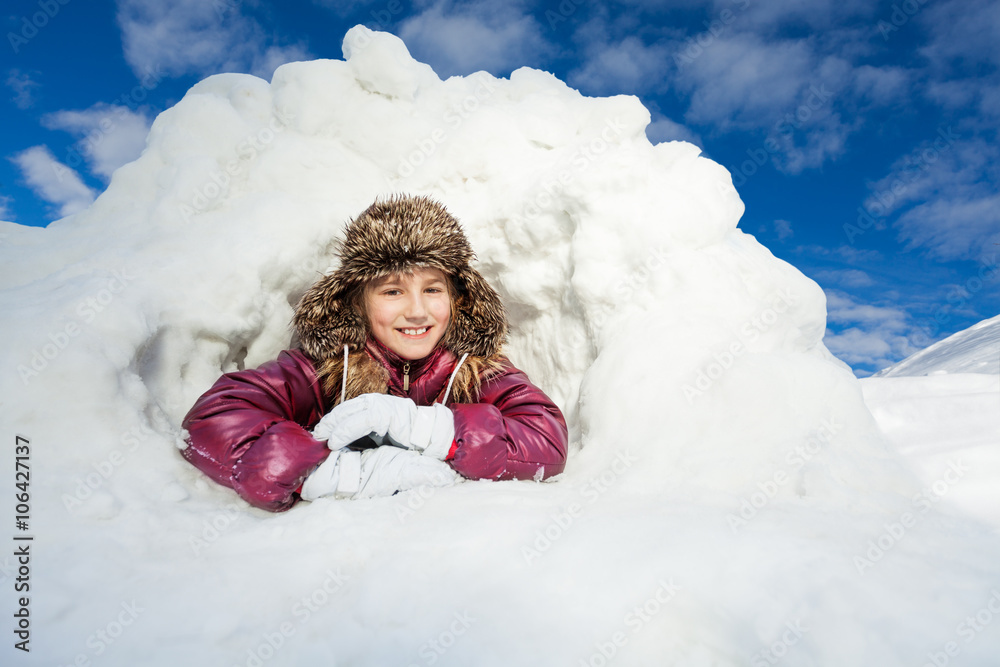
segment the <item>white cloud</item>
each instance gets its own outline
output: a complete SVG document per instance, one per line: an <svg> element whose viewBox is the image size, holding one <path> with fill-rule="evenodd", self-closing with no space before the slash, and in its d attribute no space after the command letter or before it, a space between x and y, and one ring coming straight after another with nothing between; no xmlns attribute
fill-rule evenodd
<svg viewBox="0 0 1000 667"><path fill-rule="evenodd" d="M875 325L882 329L897 333L901 333L906 330L907 312L901 308L877 306L858 302L849 295L836 291L827 291L827 301L828 319L833 322L865 324L870 326Z"/></svg>
<svg viewBox="0 0 1000 667"><path fill-rule="evenodd" d="M39 88L40 84L35 81L27 74L15 68L10 70L5 84L15 93L12 99L19 109L25 110L31 108L34 103L34 89Z"/></svg>
<svg viewBox="0 0 1000 667"><path fill-rule="evenodd" d="M976 197L952 197L946 195L912 208L901 216L896 224L902 238L913 246L927 248L932 256L946 260L979 258L1000 243L1000 194L992 193Z"/></svg>
<svg viewBox="0 0 1000 667"><path fill-rule="evenodd" d="M888 66L884 67L876 67L869 65L862 65L853 69L852 77L854 89L858 95L869 100L876 105L887 106L904 101L908 98L913 73L909 70L899 67Z"/></svg>
<svg viewBox="0 0 1000 667"><path fill-rule="evenodd" d="M790 134L777 141L784 151L775 155L775 165L780 171L791 174L797 174L807 169L819 168L829 160L835 159L845 153L849 136L859 123L844 123L839 114L824 114L823 118L815 122L800 134Z"/></svg>
<svg viewBox="0 0 1000 667"><path fill-rule="evenodd" d="M670 61L669 51L662 45L646 45L636 36L628 36L616 43L589 44L587 59L581 67L570 74L568 81L588 94L615 94L662 90L669 82L664 75Z"/></svg>
<svg viewBox="0 0 1000 667"><path fill-rule="evenodd" d="M893 162L887 175L869 184L872 194L865 200L864 207L875 217L886 217L912 203L928 200L938 193L978 179L981 159L977 154L968 155L971 161L965 160L968 146L959 142L962 137L949 128L928 129L927 134L905 154Z"/></svg>
<svg viewBox="0 0 1000 667"><path fill-rule="evenodd" d="M978 258L986 247L1000 240L1000 195L996 195L999 180L995 167L1000 159L1000 149L991 141L946 127L928 130L929 136L892 164L889 174L869 185L872 193L863 206L878 219L888 219L897 215L894 225L901 240L911 248L926 249L931 256L946 260Z"/></svg>
<svg viewBox="0 0 1000 667"><path fill-rule="evenodd" d="M1000 5L994 0L952 0L948 2L938 2L926 7L921 19L931 32L932 37L929 43L921 50L930 62L940 67L950 64L989 63L1000 66L1000 51L996 46L1000 38Z"/></svg>
<svg viewBox="0 0 1000 667"><path fill-rule="evenodd" d="M670 119L660 115L654 114L652 122L646 128L646 134L648 139L654 144L668 141L686 141L700 147L704 145L699 135L682 124L677 123Z"/></svg>
<svg viewBox="0 0 1000 667"><path fill-rule="evenodd" d="M276 69L282 65L292 62L311 60L315 57L303 45L277 46L268 46L262 53L254 52L248 72L265 79L269 80Z"/></svg>
<svg viewBox="0 0 1000 667"><path fill-rule="evenodd" d="M482 2L459 5L443 0L425 9L419 14L406 18L400 25L398 33L418 60L430 64L441 77L468 74L475 71L485 70L495 74L501 74L528 63L536 61L551 48L545 40L538 22L514 4L489 2Z"/></svg>
<svg viewBox="0 0 1000 667"><path fill-rule="evenodd" d="M855 97L851 85L853 69L849 62L837 56L820 54L814 40L806 38L768 40L756 33L724 32L706 44L695 58L677 61L676 86L690 93L690 105L685 117L688 122L705 125L724 131L765 131L765 144L776 168L787 173L799 173L805 169L818 167L845 152L847 139L862 123L860 116L846 122L838 109L853 107Z"/></svg>
<svg viewBox="0 0 1000 667"><path fill-rule="evenodd" d="M995 45L1000 39L1000 5L993 0L942 0L926 7L924 12L918 16L930 34L929 42L919 51L928 61L926 93L931 100L949 109L967 110L977 106L982 113L995 119L1000 113L1000 52Z"/></svg>
<svg viewBox="0 0 1000 667"><path fill-rule="evenodd" d="M887 335L882 331L866 331L852 326L837 333L828 329L824 338L824 344L833 354L853 367L866 367L875 371L886 367L918 351L905 336L891 334Z"/></svg>
<svg viewBox="0 0 1000 667"><path fill-rule="evenodd" d="M35 146L15 155L12 159L21 170L27 183L38 196L58 207L59 216L64 217L80 211L89 206L94 201L94 193L81 179L75 171L58 162L45 146Z"/></svg>
<svg viewBox="0 0 1000 667"><path fill-rule="evenodd" d="M878 306L860 303L849 295L839 291L827 290L828 321L837 325L838 331L828 328L824 340L825 345L835 355L854 367L865 367L875 370L885 367L919 350L911 344L909 334L915 330L910 323L907 313L900 308Z"/></svg>
<svg viewBox="0 0 1000 667"><path fill-rule="evenodd" d="M795 249L795 253L801 255L815 255L821 257L834 257L839 258L850 264L876 263L884 260L882 253L873 249L863 249L848 245L842 245L834 248L818 245L809 245L807 246L799 246Z"/></svg>
<svg viewBox="0 0 1000 667"><path fill-rule="evenodd" d="M715 0L714 4L675 0L668 3L626 0L633 10L620 12L588 4L572 36L577 52L584 54L577 69L571 72L567 80L587 94L635 93L655 96L669 91L670 97L688 104L683 123L701 134L754 133L746 148L766 150L774 168L790 175L817 168L848 153L850 138L865 127L871 109L906 105L921 73L896 65L869 64L871 59L885 56L872 41L873 22L880 9L868 0L777 0L765 3L748 0Z"/></svg>
<svg viewBox="0 0 1000 667"><path fill-rule="evenodd" d="M791 24L806 25L814 29L827 29L852 17L873 17L878 5L868 0L810 0L806 2L799 0L769 0L765 2L757 2L753 0L715 0L716 14L726 9L733 11L739 21L751 24L759 28L776 28Z"/></svg>
<svg viewBox="0 0 1000 667"><path fill-rule="evenodd" d="M151 121L144 113L133 111L126 107L99 104L85 110L66 110L48 114L41 121L46 128L64 130L82 138L77 145L86 157L93 173L108 180L115 169L137 158L144 148Z"/></svg>
<svg viewBox="0 0 1000 667"><path fill-rule="evenodd" d="M819 282L849 288L867 287L875 284L869 274L864 271L856 269L844 269L842 270L824 270L818 271L813 275Z"/></svg>
<svg viewBox="0 0 1000 667"><path fill-rule="evenodd" d="M799 105L801 93L816 73L817 62L806 40L790 40L766 42L759 36L747 33L725 34L706 45L697 57L679 67L677 76L678 84L692 93L688 119L699 123L713 124L723 129L730 127L757 127L770 126L785 112L794 112Z"/></svg>
<svg viewBox="0 0 1000 667"><path fill-rule="evenodd" d="M760 222L758 228L758 234L771 233L773 232L779 241L784 241L794 236L794 231L790 221L782 219L775 219L772 223Z"/></svg>
<svg viewBox="0 0 1000 667"><path fill-rule="evenodd" d="M929 103L939 108L944 121L940 126L926 125L925 134L891 165L886 175L869 184L871 194L863 204L878 220L891 222L908 249L922 249L931 257L944 260L976 259L1000 240L1000 174L996 166L1000 161L996 121L1000 114L1000 51L995 47L1000 38L1000 4L992 0L944 0L920 5L912 22L889 34L890 40L903 40L902 30L927 42L916 51L922 58L919 69L901 71L884 68L877 73L863 67L859 69L854 88L876 103L892 104L898 95L906 102L915 89L925 97L919 104Z"/></svg>
<svg viewBox="0 0 1000 667"><path fill-rule="evenodd" d="M980 99L979 110L985 115L1000 119L1000 82L994 83L983 83L980 87Z"/></svg>
<svg viewBox="0 0 1000 667"><path fill-rule="evenodd" d="M13 221L15 217L11 206L14 200L13 197L5 195L0 195L0 221Z"/></svg>
<svg viewBox="0 0 1000 667"><path fill-rule="evenodd" d="M782 241L792 237L794 233L790 222L782 219L778 219L774 221L774 226L775 232L778 237Z"/></svg>
<svg viewBox="0 0 1000 667"><path fill-rule="evenodd" d="M188 73L207 74L230 71L252 73L269 79L276 66L287 62L309 58L307 50L301 45L271 45L267 31L255 20L239 13L241 3L236 0L176 0L166 3L155 0L119 0L117 18L122 34L125 57L138 78L151 71L164 70L175 76Z"/></svg>
<svg viewBox="0 0 1000 667"><path fill-rule="evenodd" d="M930 102L945 109L964 109L973 106L979 97L982 82L975 79L965 80L930 78L924 88L923 92Z"/></svg>
<svg viewBox="0 0 1000 667"><path fill-rule="evenodd" d="M341 18L345 18L356 11L371 8L371 11L377 15L384 16L381 12L387 13L391 19L393 13L388 11L387 2L378 0L312 0L315 5L322 7L333 12ZM397 18L403 13L402 8L402 2L399 3L400 11L396 13ZM375 29L371 24L365 24ZM384 30L384 27L380 27L379 30Z"/></svg>

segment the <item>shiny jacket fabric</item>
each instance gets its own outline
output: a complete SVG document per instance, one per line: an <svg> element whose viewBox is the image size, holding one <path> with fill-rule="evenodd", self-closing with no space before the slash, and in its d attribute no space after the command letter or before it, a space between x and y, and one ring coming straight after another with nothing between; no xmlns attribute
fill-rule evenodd
<svg viewBox="0 0 1000 667"><path fill-rule="evenodd" d="M322 391L313 362L299 350L288 350L257 369L226 373L196 402L184 420L188 445L182 456L214 480L233 489L250 504L271 511L285 511L298 500L297 492L307 475L330 454L328 447L310 436L311 429L334 406L331 398ZM567 449L567 425L558 407L503 356L503 370L482 382L480 402L472 404L447 404L455 416L455 441L447 462L465 478L498 480L544 478L563 472ZM451 352L440 347L424 359L410 362L410 390L403 392L403 360L381 345L370 341L364 350L389 371L388 394L410 397L419 405L429 405L443 395L457 360Z"/></svg>

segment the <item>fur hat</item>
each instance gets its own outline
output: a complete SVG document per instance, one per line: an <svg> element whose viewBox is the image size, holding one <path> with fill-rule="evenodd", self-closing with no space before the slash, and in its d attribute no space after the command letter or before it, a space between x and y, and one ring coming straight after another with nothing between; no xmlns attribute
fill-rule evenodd
<svg viewBox="0 0 1000 667"><path fill-rule="evenodd" d="M302 350L318 361L337 357L346 343L355 353L363 348L369 331L364 310L363 289L369 281L420 267L438 268L449 276L454 287L455 303L443 345L458 356L465 353L487 359L499 354L506 339L508 328L505 310L497 293L470 264L475 255L458 221L439 203L423 196L397 195L383 201L377 201L348 224L345 238L339 248L341 263L336 271L320 279L303 295L296 309L294 323Z"/></svg>

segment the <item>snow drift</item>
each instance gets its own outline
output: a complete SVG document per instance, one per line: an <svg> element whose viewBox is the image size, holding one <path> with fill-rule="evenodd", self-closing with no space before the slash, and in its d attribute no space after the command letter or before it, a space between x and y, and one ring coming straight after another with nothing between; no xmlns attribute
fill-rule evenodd
<svg viewBox="0 0 1000 667"><path fill-rule="evenodd" d="M31 441L32 661L63 664L337 664L357 665L664 664L919 665L957 641L964 665L983 664L998 651L997 622L966 641L955 625L992 601L998 579L997 540L986 528L926 502L929 492L881 436L851 372L824 349L825 300L819 287L736 227L744 209L727 172L687 143L651 145L644 133L650 114L632 97L586 98L547 73L524 68L501 80L483 72L442 81L395 37L356 27L345 36L344 60L294 63L278 68L270 84L247 74L209 77L156 119L143 157L120 169L91 208L39 231L5 224L3 290L5 367L2 412L12 446L16 434ZM181 460L178 423L190 404L224 371L259 365L290 345L289 321L298 296L331 265L331 249L346 221L380 196L402 191L434 196L463 221L485 276L500 292L512 316L511 358L560 403L573 427L568 471L551 482L474 482L369 501L318 501L275 516L250 508ZM2 493L12 499L14 474L6 474Z"/></svg>
<svg viewBox="0 0 1000 667"><path fill-rule="evenodd" d="M883 431L900 452L912 462L922 482L930 488L947 470L958 465L964 470L962 483L939 494L940 502L946 502L1000 529L1000 498L997 493L997 482L1000 478L1000 320L1000 315L980 322L940 341L861 382L866 402Z"/></svg>
<svg viewBox="0 0 1000 667"><path fill-rule="evenodd" d="M888 368L875 372L874 377L920 376L963 373L992 374L1000 374L1000 315L984 320L935 343Z"/></svg>

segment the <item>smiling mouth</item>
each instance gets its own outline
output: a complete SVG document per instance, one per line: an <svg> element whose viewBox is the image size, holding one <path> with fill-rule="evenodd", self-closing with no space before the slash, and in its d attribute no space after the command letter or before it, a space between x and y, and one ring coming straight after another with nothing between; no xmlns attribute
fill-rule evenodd
<svg viewBox="0 0 1000 667"><path fill-rule="evenodd" d="M428 331L430 327L423 327L417 328L399 329L396 330L407 336L420 336L424 334Z"/></svg>

